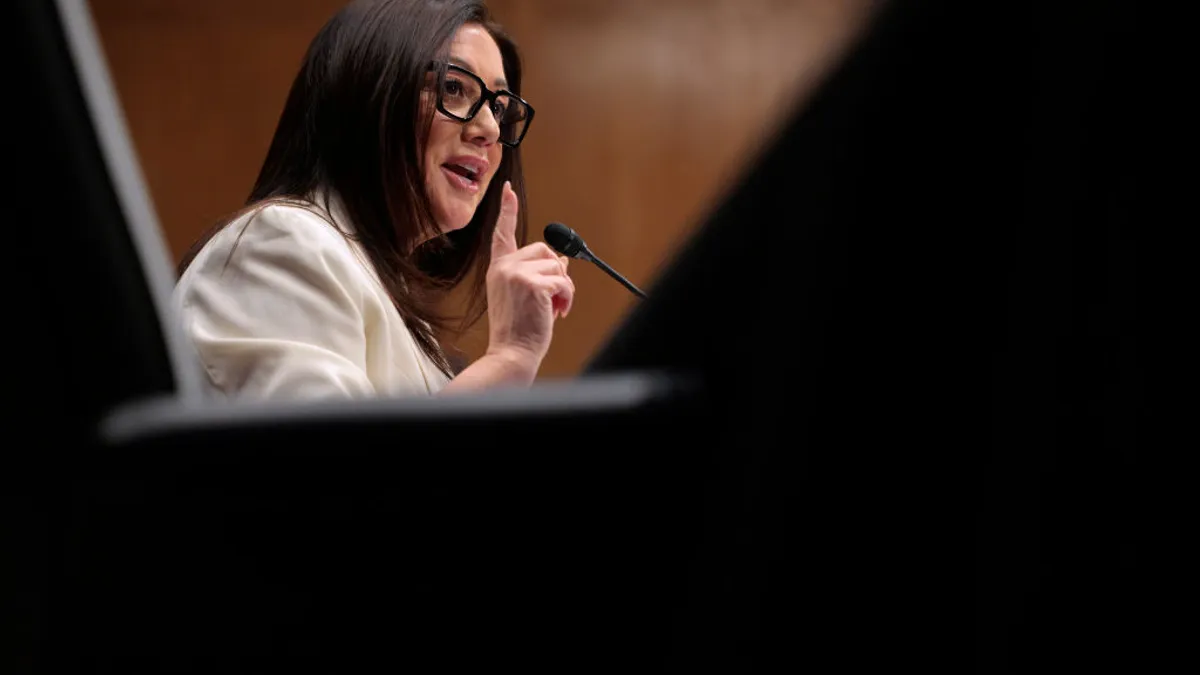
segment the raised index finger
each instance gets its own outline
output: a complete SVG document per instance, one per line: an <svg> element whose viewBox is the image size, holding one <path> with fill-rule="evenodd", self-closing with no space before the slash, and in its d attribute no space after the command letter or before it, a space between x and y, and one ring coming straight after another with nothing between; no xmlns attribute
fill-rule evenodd
<svg viewBox="0 0 1200 675"><path fill-rule="evenodd" d="M517 248L515 236L516 232L518 208L518 199L508 180L503 185L501 207L492 238L492 259L515 252Z"/></svg>

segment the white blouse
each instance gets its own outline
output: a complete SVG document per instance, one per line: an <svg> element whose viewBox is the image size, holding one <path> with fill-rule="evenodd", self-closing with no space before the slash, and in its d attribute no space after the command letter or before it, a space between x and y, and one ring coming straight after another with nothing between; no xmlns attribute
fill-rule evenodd
<svg viewBox="0 0 1200 675"><path fill-rule="evenodd" d="M353 398L434 394L446 384L447 378L420 349L379 280L362 248L348 237L354 230L334 206L334 226L319 207L273 204L243 215L216 234L193 260L177 284L173 297L185 334L206 373L212 393L227 397L286 399Z"/></svg>

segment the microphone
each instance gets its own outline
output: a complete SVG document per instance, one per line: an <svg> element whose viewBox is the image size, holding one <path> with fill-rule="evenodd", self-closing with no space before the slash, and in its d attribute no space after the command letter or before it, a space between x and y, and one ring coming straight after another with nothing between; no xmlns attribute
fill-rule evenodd
<svg viewBox="0 0 1200 675"><path fill-rule="evenodd" d="M590 251L581 237L570 228L559 222L551 222L545 227L543 235L546 243L559 253L568 257L590 261L619 282L636 295L644 299L646 295L634 285L619 274Z"/></svg>

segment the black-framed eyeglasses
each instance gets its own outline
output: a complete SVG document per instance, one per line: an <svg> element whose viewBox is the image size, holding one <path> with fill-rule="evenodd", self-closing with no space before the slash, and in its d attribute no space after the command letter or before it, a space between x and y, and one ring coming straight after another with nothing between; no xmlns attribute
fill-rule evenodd
<svg viewBox="0 0 1200 675"><path fill-rule="evenodd" d="M470 122L486 103L497 121L500 131L499 142L506 146L515 148L520 144L527 132L535 111L527 102L508 90L493 91L487 88L482 79L465 68L450 64L433 63L431 69L438 74L436 108L441 112L451 118L464 123Z"/></svg>

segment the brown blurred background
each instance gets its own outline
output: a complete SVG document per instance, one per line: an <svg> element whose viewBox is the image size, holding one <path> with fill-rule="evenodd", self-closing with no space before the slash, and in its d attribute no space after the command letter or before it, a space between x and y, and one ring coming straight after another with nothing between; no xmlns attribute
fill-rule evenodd
<svg viewBox="0 0 1200 675"><path fill-rule="evenodd" d="M550 220L560 220L578 231L598 255L644 290L764 142L829 67L866 19L876 0L490 0L490 8L521 46L526 64L525 97L538 111L524 146L532 240ZM177 258L204 228L242 205L265 153L290 84L309 41L345 0L91 0L92 10L140 161L171 252ZM568 376L578 372L636 300L624 288L592 266L577 261L571 266L578 291L572 316L560 322L541 376ZM478 326L459 344L469 358L486 346L486 326Z"/></svg>

